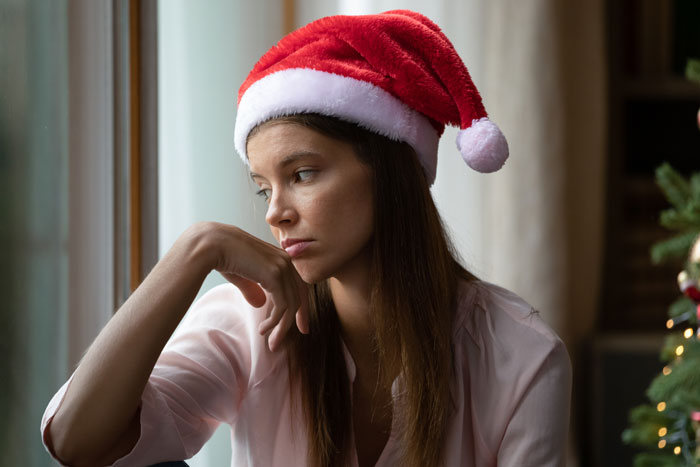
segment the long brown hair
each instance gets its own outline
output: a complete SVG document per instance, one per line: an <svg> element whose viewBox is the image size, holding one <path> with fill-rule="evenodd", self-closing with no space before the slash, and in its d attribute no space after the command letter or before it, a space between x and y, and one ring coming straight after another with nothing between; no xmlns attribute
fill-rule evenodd
<svg viewBox="0 0 700 467"><path fill-rule="evenodd" d="M394 141L353 124L335 118L313 114L301 114L274 119L274 123L295 123L315 130L325 135L351 144L360 161L372 168L375 212L372 252L370 312L375 330L374 338L382 383L390 383L391 375L401 374L402 386L395 417L399 417L404 466L440 465L446 424L452 408L449 386L453 374L452 327L456 304L458 279L475 280L474 276L461 266L434 204L425 175L415 152L409 144ZM321 467L347 464L351 425L351 406L349 384L340 335L340 326L327 281L311 286L309 294L310 332L307 336L293 331L288 350L292 392L299 387L308 436L309 465Z"/></svg>

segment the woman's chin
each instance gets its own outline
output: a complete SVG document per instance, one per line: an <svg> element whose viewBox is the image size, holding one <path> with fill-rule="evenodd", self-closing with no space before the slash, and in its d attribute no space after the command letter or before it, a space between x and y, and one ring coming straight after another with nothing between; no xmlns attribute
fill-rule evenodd
<svg viewBox="0 0 700 467"><path fill-rule="evenodd" d="M304 282L308 284L313 285L320 283L324 281L329 277L325 275L315 274L304 274L300 273L300 276Z"/></svg>
<svg viewBox="0 0 700 467"><path fill-rule="evenodd" d="M330 276L322 271L312 268L307 265L299 264L298 262L292 261L299 275L304 282L308 284L317 284L326 280Z"/></svg>

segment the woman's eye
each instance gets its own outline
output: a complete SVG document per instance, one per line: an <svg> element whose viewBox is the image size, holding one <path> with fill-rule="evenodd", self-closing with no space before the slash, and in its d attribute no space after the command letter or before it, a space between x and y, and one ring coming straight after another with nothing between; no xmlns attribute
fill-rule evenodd
<svg viewBox="0 0 700 467"><path fill-rule="evenodd" d="M266 202L269 201L270 195L270 190L268 189L260 189L260 190L256 192L256 195L264 199Z"/></svg>
<svg viewBox="0 0 700 467"><path fill-rule="evenodd" d="M299 182L300 181L305 181L312 177L312 176L315 171L316 170L301 170L295 173L295 174Z"/></svg>

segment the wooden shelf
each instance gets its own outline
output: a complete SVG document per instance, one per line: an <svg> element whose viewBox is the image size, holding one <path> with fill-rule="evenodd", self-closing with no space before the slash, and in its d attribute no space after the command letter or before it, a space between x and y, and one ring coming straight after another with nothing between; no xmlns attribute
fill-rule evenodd
<svg viewBox="0 0 700 467"><path fill-rule="evenodd" d="M679 77L669 76L655 79L626 79L622 82L620 88L622 99L663 99L700 101L700 85Z"/></svg>

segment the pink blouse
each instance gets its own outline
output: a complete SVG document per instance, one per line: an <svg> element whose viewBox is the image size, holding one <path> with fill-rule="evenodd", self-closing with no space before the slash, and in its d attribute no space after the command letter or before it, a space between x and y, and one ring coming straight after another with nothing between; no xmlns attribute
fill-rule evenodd
<svg viewBox="0 0 700 467"><path fill-rule="evenodd" d="M231 425L232 466L307 466L305 425L291 413L300 414L300 401L291 397L288 388L288 368L285 352L270 353L264 337L258 334L257 325L266 315L265 308L252 308L232 284L213 288L195 303L159 358L142 395L140 438L131 452L112 465L117 466L145 466L162 461L189 459L200 449L221 422ZM451 417L444 447L444 466L552 467L565 465L565 447L569 421L571 370L568 354L563 343L528 304L512 292L485 282L465 283L460 284L459 303L453 334L456 373L450 387L457 407ZM376 466L397 466L401 446L396 437L398 430L396 423ZM41 427L43 434L62 401L70 380L59 389L46 408ZM354 381L355 367L349 352L345 349L349 381ZM354 446L350 457L353 466L357 464Z"/></svg>

